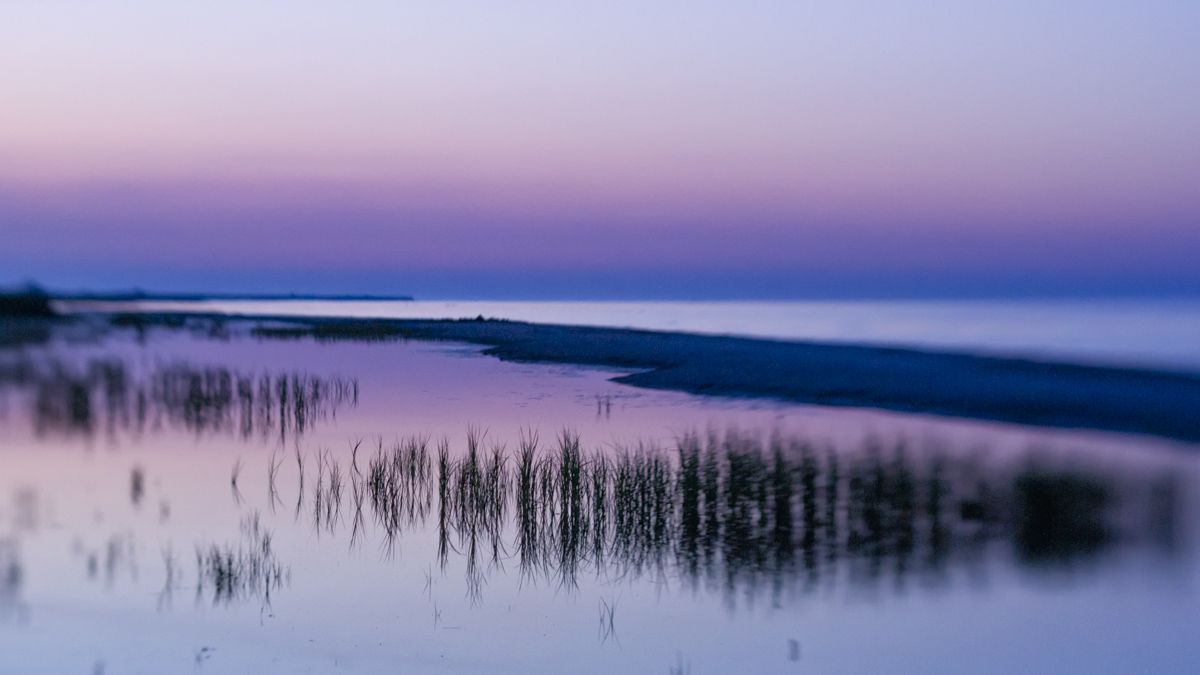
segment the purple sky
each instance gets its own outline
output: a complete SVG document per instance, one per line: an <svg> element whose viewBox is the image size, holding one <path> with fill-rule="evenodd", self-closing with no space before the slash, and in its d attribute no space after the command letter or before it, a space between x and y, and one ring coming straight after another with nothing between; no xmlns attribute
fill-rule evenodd
<svg viewBox="0 0 1200 675"><path fill-rule="evenodd" d="M729 298L1200 294L1200 5L1187 2L851 2L464 2L209 2L194 6L125 0L57 6L17 0L0 8L0 284L32 279L54 288L144 288L163 291L409 293L428 298Z"/></svg>

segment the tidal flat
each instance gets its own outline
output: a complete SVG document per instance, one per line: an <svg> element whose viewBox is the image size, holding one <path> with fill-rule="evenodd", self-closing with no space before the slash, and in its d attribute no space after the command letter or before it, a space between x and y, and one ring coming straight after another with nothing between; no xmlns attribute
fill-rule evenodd
<svg viewBox="0 0 1200 675"><path fill-rule="evenodd" d="M1078 673L1184 672L1200 659L1196 540L1200 454L1185 433L1114 433L1113 425L1065 423L1060 419L979 419L937 409L880 409L857 399L832 405L766 392L663 386L650 379L688 366L667 338L635 359L583 358L568 349L629 353L613 330L531 344L517 322L337 323L128 317L12 325L0 350L0 671L33 673L240 672ZM701 355L741 377L769 371L717 352Z"/></svg>

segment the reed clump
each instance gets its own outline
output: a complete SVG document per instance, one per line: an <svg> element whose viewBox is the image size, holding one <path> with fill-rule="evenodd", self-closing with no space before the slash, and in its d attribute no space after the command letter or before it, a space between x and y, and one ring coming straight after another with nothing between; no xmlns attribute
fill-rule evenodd
<svg viewBox="0 0 1200 675"><path fill-rule="evenodd" d="M406 529L417 523L423 523L432 508L433 486L431 482L432 469L428 437L412 437L386 448L380 440L375 454L369 461L362 494L369 497L372 512L376 523L384 530L388 549L392 550L398 536Z"/></svg>
<svg viewBox="0 0 1200 675"><path fill-rule="evenodd" d="M1170 542L1180 500L1178 483L1052 465L985 464L972 455L915 451L907 443L870 440L851 452L822 448L804 439L775 435L766 440L737 430L682 435L670 450L647 444L587 451L576 434L566 430L544 447L535 431L522 431L513 453L471 428L462 454L453 454L446 439L433 451L428 437L411 436L386 448L380 442L364 473L353 465L348 476L358 512L368 509L390 552L404 532L429 525L436 528L439 562L444 570L452 554L464 559L471 593L477 596L488 572L515 558L522 579L573 588L582 574L629 579L644 575L675 578L692 587L753 595L766 588L778 599L786 591L812 589L821 578L845 578L854 584L873 586L890 577L898 588L915 574L926 581L943 580L949 564L976 564L981 547L1008 543L1020 564L1059 566L1099 557L1120 542L1147 540ZM328 496L336 465L326 454L317 481ZM329 527L329 496L318 500L319 521ZM360 537L363 518L356 516L354 538Z"/></svg>
<svg viewBox="0 0 1200 675"><path fill-rule="evenodd" d="M335 416L339 408L358 404L358 384L355 379L317 377L297 372L256 375L220 367L198 367L185 362L162 364L142 375L135 366L115 358L96 358L81 365L52 360L41 363L23 362L10 378L0 371L0 384L32 389L34 426L39 434L53 433L90 436L100 431L112 437L121 432L135 435L163 427L182 429L199 435L217 433L237 434L244 438L278 436L280 441L310 432L317 422Z"/></svg>

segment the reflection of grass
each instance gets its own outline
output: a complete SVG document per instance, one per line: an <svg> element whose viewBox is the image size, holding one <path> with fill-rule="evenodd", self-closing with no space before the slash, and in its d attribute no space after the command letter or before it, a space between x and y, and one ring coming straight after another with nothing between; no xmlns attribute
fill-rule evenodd
<svg viewBox="0 0 1200 675"><path fill-rule="evenodd" d="M259 598L266 606L270 604L271 594L283 586L290 577L290 573L276 558L271 545L271 533L260 526L258 514L256 513L242 520L242 541L235 546L230 545L222 546L215 545L197 549L198 579L196 593L198 600L205 595L211 595L213 604L230 604L252 598Z"/></svg>
<svg viewBox="0 0 1200 675"><path fill-rule="evenodd" d="M691 675L691 669L690 660L685 660L681 654L677 654L677 658L676 663L669 666L669 671L670 675Z"/></svg>
<svg viewBox="0 0 1200 675"><path fill-rule="evenodd" d="M469 593L477 599L484 575L479 566L481 555L489 555L491 565L499 564L504 553L502 538L507 512L509 480L503 445L494 445L490 451L484 448L482 435L476 428L468 429L466 455L456 462L443 464L440 469L449 473L446 481L452 501L444 510L449 516L447 523L455 537L446 539L452 549L465 556Z"/></svg>
<svg viewBox="0 0 1200 675"><path fill-rule="evenodd" d="M1108 520L1108 509L1114 501L1113 488L1095 477L1064 472L1047 471L1034 468L1017 476L1014 484L1015 492L1016 527L1015 542L1019 554L1031 562L1041 563L1068 560L1081 556L1087 556L1103 546L1113 536L1112 525Z"/></svg>
<svg viewBox="0 0 1200 675"><path fill-rule="evenodd" d="M297 467L298 485L295 515L298 520L303 505L304 493L304 481L305 475L303 455L298 445L295 452Z"/></svg>
<svg viewBox="0 0 1200 675"><path fill-rule="evenodd" d="M600 639L602 644L606 642L611 638L616 638L615 620L616 600L610 601L602 597L599 601L599 627Z"/></svg>
<svg viewBox="0 0 1200 675"><path fill-rule="evenodd" d="M613 517L613 533L609 548L611 561L620 563L620 571L639 574L649 568L662 569L674 527L674 476L667 459L656 447L640 445L633 449L622 449L615 460L612 481Z"/></svg>
<svg viewBox="0 0 1200 675"><path fill-rule="evenodd" d="M536 432L521 432L516 468L515 489L517 540L516 545L522 576L533 577L543 571L544 560L542 548L543 534L540 529L540 505L546 503L539 496L539 475L543 465L537 456L538 450L538 437Z"/></svg>
<svg viewBox="0 0 1200 675"><path fill-rule="evenodd" d="M374 457L369 460L365 481L365 489L360 489L360 493L369 496L376 522L384 529L389 551L393 548L397 536L414 523L423 522L432 505L431 464L427 437L412 437L385 450L381 440Z"/></svg>
<svg viewBox="0 0 1200 675"><path fill-rule="evenodd" d="M236 503L240 505L242 501L242 497L238 485L238 480L242 465L241 459L239 456L231 472L231 479L230 481L232 494Z"/></svg>
<svg viewBox="0 0 1200 675"><path fill-rule="evenodd" d="M340 465L328 450L317 453L317 465L318 473L316 482L313 489L313 518L314 528L319 532L323 526L332 533L340 518L343 480Z"/></svg>
<svg viewBox="0 0 1200 675"><path fill-rule="evenodd" d="M563 582L572 585L582 556L585 552L585 539L588 523L588 513L586 509L584 467L578 436L564 430L559 440L559 454L557 459L559 496L558 531L558 565Z"/></svg>
<svg viewBox="0 0 1200 675"><path fill-rule="evenodd" d="M362 474L353 459L349 477L358 512L370 510L390 552L405 531L421 527L436 513L439 564L444 570L452 553L464 557L470 595L477 599L488 571L515 556L523 580L545 580L570 590L581 573L613 578L672 575L695 587L753 594L766 588L776 598L789 589L813 589L821 578L846 579L854 585L874 586L890 577L899 588L911 576L937 582L951 564L973 565L988 542L1010 542L1023 565L1062 565L1102 555L1120 541L1147 542L1173 551L1181 487L1158 476L1146 481L1133 472L1119 476L1060 469L988 466L976 458L930 453L917 460L908 446L870 441L854 452L817 451L803 439L774 436L767 441L738 431L682 436L671 453L646 444L600 452L585 452L577 435L564 431L551 447L541 447L536 432L523 431L512 457L500 444L486 444L480 431L471 429L462 455L452 455L448 441L440 441L434 454L426 437L412 437L386 447L381 443ZM328 495L337 463L325 453L319 460L317 494ZM327 496L319 496L316 521L332 528ZM355 516L354 540L362 535L363 517Z"/></svg>
<svg viewBox="0 0 1200 675"><path fill-rule="evenodd" d="M21 592L25 571L20 559L17 537L1 537L0 542L0 626L14 617L23 620L28 617L29 609L21 599Z"/></svg>
<svg viewBox="0 0 1200 675"><path fill-rule="evenodd" d="M283 456L278 456L273 451L268 461L268 503L273 513L278 505L282 506L282 501L278 495L277 484L277 476L278 470L282 464L283 460Z"/></svg>
<svg viewBox="0 0 1200 675"><path fill-rule="evenodd" d="M144 377L136 377L136 369L117 359L92 359L81 367L53 361L41 365L26 364L14 378L0 377L0 385L12 384L33 389L33 423L39 434L52 433L92 435L101 429L111 437L120 431L136 435L165 425L197 433L233 433L247 439L255 435L299 436L310 431L317 421L335 415L339 407L357 405L358 390L356 380L316 377L301 373L250 374L219 367L196 367L183 361L159 366Z"/></svg>

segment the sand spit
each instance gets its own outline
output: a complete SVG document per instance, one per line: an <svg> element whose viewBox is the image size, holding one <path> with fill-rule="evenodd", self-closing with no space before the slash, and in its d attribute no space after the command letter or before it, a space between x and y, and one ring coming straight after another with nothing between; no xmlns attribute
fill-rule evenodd
<svg viewBox="0 0 1200 675"><path fill-rule="evenodd" d="M297 323L293 318L285 327L255 329L263 338L313 337L320 340L372 340L405 339L467 342L486 346L485 353L510 361L571 363L637 370L614 380L634 386L711 395L766 397L799 403L878 408L1044 426L1085 428L1156 435L1200 442L1200 375L1131 368L1092 366L904 349L769 340L618 329L535 324L492 320L309 320Z"/></svg>

